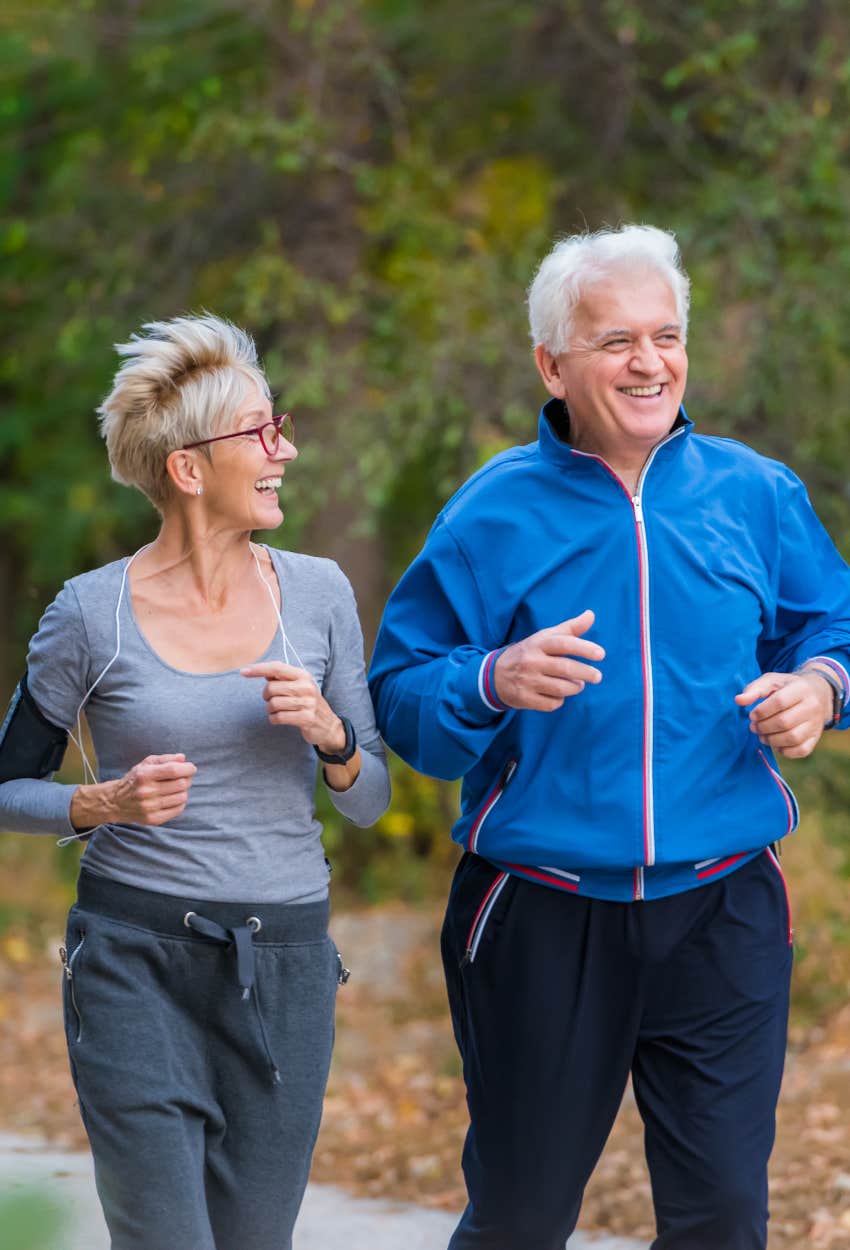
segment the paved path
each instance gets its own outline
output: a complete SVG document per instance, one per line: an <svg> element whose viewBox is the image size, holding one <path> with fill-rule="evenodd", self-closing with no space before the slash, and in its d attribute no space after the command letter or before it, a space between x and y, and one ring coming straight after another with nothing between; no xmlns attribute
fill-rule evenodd
<svg viewBox="0 0 850 1250"><path fill-rule="evenodd" d="M333 1187L310 1185L294 1237L294 1250L444 1250L455 1221L454 1215L372 1200L355 1198ZM0 1134L0 1192L16 1191L25 1186L38 1186L43 1194L46 1186L68 1212L67 1232L56 1250L109 1250L109 1240L96 1198L90 1159L86 1154L56 1151L34 1140ZM568 1250L645 1250L645 1244L630 1240L576 1234L570 1241Z"/></svg>

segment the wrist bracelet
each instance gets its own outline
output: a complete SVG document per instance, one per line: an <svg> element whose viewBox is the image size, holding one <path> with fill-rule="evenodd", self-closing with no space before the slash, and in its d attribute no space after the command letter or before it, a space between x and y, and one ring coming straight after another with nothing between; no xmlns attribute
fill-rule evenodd
<svg viewBox="0 0 850 1250"><path fill-rule="evenodd" d="M845 697L844 687L837 676L828 670L814 664L806 665L796 671L803 673L813 673L823 678L831 688L833 701L832 715L824 724L825 729L834 728L839 722L843 713Z"/></svg>
<svg viewBox="0 0 850 1250"><path fill-rule="evenodd" d="M324 763L343 765L348 763L354 755L357 749L356 737L353 725L348 718L340 716L339 719L342 724L345 734L345 742L341 751L334 753L327 753L320 750L318 746L314 744L314 749L320 760Z"/></svg>

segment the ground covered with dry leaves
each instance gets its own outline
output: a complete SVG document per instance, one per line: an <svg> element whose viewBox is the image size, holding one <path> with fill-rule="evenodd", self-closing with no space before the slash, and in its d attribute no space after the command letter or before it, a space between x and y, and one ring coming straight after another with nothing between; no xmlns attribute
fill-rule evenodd
<svg viewBox="0 0 850 1250"><path fill-rule="evenodd" d="M332 929L353 975L339 997L337 1049L312 1178L345 1186L355 1193L414 1201L426 1206L459 1209L464 1202L458 1162L467 1120L460 1071L447 1016L438 951L439 918L435 909L389 907L336 915ZM850 1249L850 1006L837 1010L815 1028L796 1029L788 1059L771 1180L771 1250ZM0 1130L46 1134L57 1145L84 1147L68 1073L58 1007L59 967L54 940L35 946L25 934L7 934L0 942ZM628 1095L611 1138L586 1195L581 1226L650 1239L653 1233L648 1180L643 1163L640 1120Z"/></svg>

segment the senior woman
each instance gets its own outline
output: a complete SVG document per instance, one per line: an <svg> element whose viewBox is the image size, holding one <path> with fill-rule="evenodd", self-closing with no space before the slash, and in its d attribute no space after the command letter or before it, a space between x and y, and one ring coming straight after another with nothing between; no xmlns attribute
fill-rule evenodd
<svg viewBox="0 0 850 1250"><path fill-rule="evenodd" d="M291 417L273 415L267 383L250 336L227 322L206 315L153 323L117 350L125 358L100 413L114 478L142 490L162 515L158 536L135 555L69 580L43 616L0 738L0 817L3 828L88 839L63 953L66 1030L72 1071L95 1160L97 1186L115 1250L285 1250L305 1187L330 1060L336 986L347 975L327 931L329 871L312 800L319 761L332 803L348 819L364 827L377 819L389 801L388 774L365 682L361 633L351 587L334 562L253 544L250 533L282 524L277 489L296 453ZM99 763L99 779L74 787L49 780L84 709Z"/></svg>
<svg viewBox="0 0 850 1250"><path fill-rule="evenodd" d="M768 1161L785 1047L791 944L789 904L773 845L795 828L797 808L773 755L809 755L827 725L848 726L850 577L793 473L742 445L698 434L684 411L688 285L673 237L649 226L566 238L543 260L528 297L537 368L551 397L541 412L538 441L497 455L450 500L386 608L373 659L372 686L378 721L390 746L423 772L465 779L454 837L464 849L445 916L443 952L454 1026L463 1059L471 1122L463 1160L470 1201L451 1242L452 1250L560 1250L576 1224L583 1189L607 1137L630 1072L644 1123L660 1250L763 1250L766 1243Z"/></svg>

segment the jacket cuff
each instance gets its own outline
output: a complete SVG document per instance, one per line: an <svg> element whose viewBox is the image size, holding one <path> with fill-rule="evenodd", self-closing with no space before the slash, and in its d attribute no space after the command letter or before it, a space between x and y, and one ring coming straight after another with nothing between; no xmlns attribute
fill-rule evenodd
<svg viewBox="0 0 850 1250"><path fill-rule="evenodd" d="M490 724L510 709L496 695L493 671L496 662L504 647L485 653L480 652L453 657L452 672L446 692L449 706L460 721L468 726L483 727Z"/></svg>
<svg viewBox="0 0 850 1250"><path fill-rule="evenodd" d="M508 710L508 706L498 696L495 689L494 671L496 662L500 656L507 648L501 647L486 654L479 667L478 674L478 693L485 706L492 712L501 713Z"/></svg>

